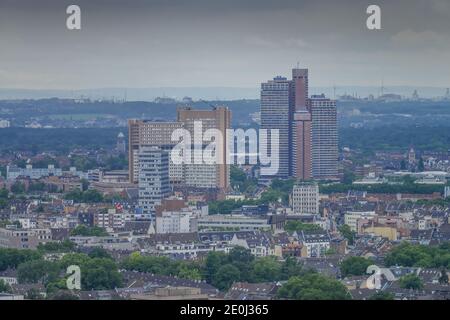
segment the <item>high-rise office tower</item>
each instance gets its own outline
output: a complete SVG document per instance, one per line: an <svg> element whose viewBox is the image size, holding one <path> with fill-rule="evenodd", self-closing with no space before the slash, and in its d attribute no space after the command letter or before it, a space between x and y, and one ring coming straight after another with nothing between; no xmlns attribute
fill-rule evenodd
<svg viewBox="0 0 450 320"><path fill-rule="evenodd" d="M169 177L169 153L166 151L158 147L141 147L138 154L139 172L138 178L139 192L139 206L142 210L144 215L153 218L155 211L155 206L161 204L161 201L170 194Z"/></svg>
<svg viewBox="0 0 450 320"><path fill-rule="evenodd" d="M302 69L296 68L292 70L292 90L294 107L295 111L302 110L306 109L307 105L308 94L309 88L308 73L308 69Z"/></svg>
<svg viewBox="0 0 450 320"><path fill-rule="evenodd" d="M215 107L211 110L195 110L188 107L177 109L177 121L183 124L185 129L189 131L191 135L191 139L195 141L194 134L194 126L201 124L202 131L202 135L209 129L218 129L222 134L222 141L217 141L216 147L222 149L217 151L220 158L216 164L202 163L194 163L194 153L202 153L204 149L210 142L202 141L203 142L193 141L192 164L183 165L183 182L186 186L202 188L216 188L224 190L229 189L230 179L230 169L227 158L230 151L227 142L227 129L231 129L231 111L226 107ZM196 146L199 142L202 146Z"/></svg>
<svg viewBox="0 0 450 320"><path fill-rule="evenodd" d="M312 176L312 125L311 113L304 109L295 112L293 116L292 129L292 156L291 173L292 177L302 180L310 180Z"/></svg>
<svg viewBox="0 0 450 320"><path fill-rule="evenodd" d="M137 183L139 175L139 150L143 147L157 146L164 150L169 152L169 172L170 182L174 185L181 185L189 187L210 188L217 188L225 190L229 187L230 171L226 160L227 154L229 151L226 142L226 129L230 128L231 124L231 112L225 107L218 107L211 110L194 110L190 108L180 108L177 112L178 122L162 122L143 120L129 120L129 168L130 182ZM222 144L219 145L223 147L221 162L215 165L199 163L201 164L175 164L170 158L170 151L180 141L172 141L172 133L178 129L186 129L191 135L191 142L194 143L194 122L201 123L203 133L209 129L219 129L223 136ZM206 142L199 150L193 151L202 156L203 148L210 143Z"/></svg>
<svg viewBox="0 0 450 320"><path fill-rule="evenodd" d="M131 183L137 183L139 175L139 159L138 155L141 147L146 147L157 146L169 152L177 142L172 140L171 137L174 130L183 128L183 123L177 122L160 122L145 120L128 120L129 136L129 175ZM170 181L174 184L180 184L182 181L182 165L177 165L170 161L169 166L169 171Z"/></svg>
<svg viewBox="0 0 450 320"><path fill-rule="evenodd" d="M333 180L338 178L338 139L337 116L336 101L328 99L323 95L313 95L308 101L308 109L311 113L312 119L312 175L314 179L323 180L329 179Z"/></svg>
<svg viewBox="0 0 450 320"><path fill-rule="evenodd" d="M270 130L278 130L279 138L279 143L278 147L279 151L279 167L278 174L269 178L288 178L290 175L291 143L291 125L293 113L292 92L292 82L286 78L278 76L273 79L261 84L261 129L266 129L268 132L268 141L259 141L260 144L266 144L268 153L271 154L272 152L271 144L266 142L271 141ZM273 157L277 155L270 155Z"/></svg>
<svg viewBox="0 0 450 320"><path fill-rule="evenodd" d="M291 92L294 112L291 127L292 144L291 155L291 176L301 180L310 180L312 177L312 120L310 112L307 110L308 90L308 69L301 69L297 68L292 70L292 79Z"/></svg>
<svg viewBox="0 0 450 320"><path fill-rule="evenodd" d="M261 129L279 129L279 174L273 177L280 178L295 177L299 179L306 180L311 179L312 170L311 165L312 156L311 151L311 115L307 109L308 89L308 69L301 69L297 68L292 70L292 81L282 77L277 77L270 81L261 84ZM260 141L260 143L267 143L267 141ZM268 150L271 150L269 143Z"/></svg>

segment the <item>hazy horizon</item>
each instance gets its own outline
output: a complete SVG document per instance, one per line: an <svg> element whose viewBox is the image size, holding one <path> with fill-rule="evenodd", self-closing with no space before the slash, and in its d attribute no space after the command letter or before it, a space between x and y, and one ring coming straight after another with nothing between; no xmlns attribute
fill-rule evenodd
<svg viewBox="0 0 450 320"><path fill-rule="evenodd" d="M195 100L229 100L252 99L259 99L259 87L187 87L166 87L132 88L97 88L72 90L68 89L16 89L0 88L0 100L29 99L62 98L114 99L132 101L152 101L158 97L163 97L174 98L180 100L184 97L189 97ZM342 95L355 95L359 97L366 97L371 94L376 97L380 95L381 91L381 87L371 86L346 86L326 87L313 87L310 87L310 94L320 94L324 93L327 97L333 98L337 98ZM427 98L443 97L447 88L441 87L392 86L384 85L383 93L395 93L407 98L412 96L413 90L417 90L420 97Z"/></svg>
<svg viewBox="0 0 450 320"><path fill-rule="evenodd" d="M260 83L279 75L290 77L290 69L298 64L310 70L310 87L355 86L387 86L436 87L445 88L450 86L450 2L446 0L397 0L393 1L343 0L338 2L330 0L307 1L295 0L224 1L200 0L183 1L139 0L128 1L110 0L79 0L75 3L81 7L82 30L70 31L66 29L66 8L73 2L66 0L2 0L0 4L0 39L3 44L0 53L0 87L12 89L93 90L89 88L222 87L257 88ZM382 30L367 30L366 25L366 9L371 3L381 6Z"/></svg>

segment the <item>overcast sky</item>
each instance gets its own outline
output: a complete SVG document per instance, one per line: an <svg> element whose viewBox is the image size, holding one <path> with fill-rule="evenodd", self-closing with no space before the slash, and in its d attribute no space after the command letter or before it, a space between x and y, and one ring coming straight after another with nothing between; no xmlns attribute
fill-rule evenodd
<svg viewBox="0 0 450 320"><path fill-rule="evenodd" d="M0 0L0 88L71 89L109 87L177 87L210 86L255 87L276 75L290 75L290 69L299 61L301 66L310 68L310 86L355 85L367 86L380 84L382 79L386 85L436 86L450 87L450 0L316 0L312 1L292 0L174 0ZM66 7L71 4L78 4L82 11L82 31L70 31L66 29ZM382 30L372 31L366 28L366 9L369 4L379 4L382 12Z"/></svg>

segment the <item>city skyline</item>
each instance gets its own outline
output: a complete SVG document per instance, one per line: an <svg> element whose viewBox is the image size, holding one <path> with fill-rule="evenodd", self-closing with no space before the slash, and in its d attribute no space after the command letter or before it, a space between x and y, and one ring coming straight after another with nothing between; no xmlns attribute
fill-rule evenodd
<svg viewBox="0 0 450 320"><path fill-rule="evenodd" d="M148 311L163 311L167 318L266 318L307 307L308 300L450 300L450 0L188 0L0 0L0 247L0 300L114 300L122 302L143 300ZM348 315L350 304L334 303L330 311L335 317L340 308ZM119 308L128 317L131 308Z"/></svg>

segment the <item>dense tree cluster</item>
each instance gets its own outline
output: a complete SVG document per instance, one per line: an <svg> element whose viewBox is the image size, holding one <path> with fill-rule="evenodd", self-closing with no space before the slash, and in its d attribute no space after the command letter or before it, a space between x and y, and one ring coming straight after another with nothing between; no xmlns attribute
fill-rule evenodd
<svg viewBox="0 0 450 320"><path fill-rule="evenodd" d="M381 128L341 128L339 133L340 135L340 141L343 146L347 146L353 149L358 149L367 153L373 153L378 150L395 151L401 150L406 152L409 146L413 145L419 150L442 151L447 151L450 139L450 130L444 126L422 126L418 131L416 126L404 125L406 126L384 126Z"/></svg>
<svg viewBox="0 0 450 320"><path fill-rule="evenodd" d="M0 209L3 209L7 207L8 201L9 192L5 189L0 189Z"/></svg>
<svg viewBox="0 0 450 320"><path fill-rule="evenodd" d="M67 241L58 244L56 243L40 245L38 250L16 249L10 249L0 248L0 271L11 269L16 269L19 283L41 283L45 285L49 294L54 294L67 289L66 280L66 270L69 265L78 265L81 270L81 280L82 290L89 290L93 289L98 290L113 289L122 285L122 280L116 263L109 253L105 250L100 248L94 248L88 254L73 252L74 248L72 243ZM44 254L48 252L64 252L66 253L60 260L54 261L44 259ZM0 282L0 292L9 291L9 285ZM31 299L38 299L43 298L36 292L30 292Z"/></svg>
<svg viewBox="0 0 450 320"><path fill-rule="evenodd" d="M221 290L225 290L229 288L233 282L239 281L252 282L265 282L286 280L291 277L301 275L308 271L304 269L302 265L295 258L287 258L284 262L280 262L274 257L268 257L256 258L247 250L241 247L236 247L231 250L229 254L225 254L220 252L212 252L208 254L204 266L204 273L206 281L212 284Z"/></svg>
<svg viewBox="0 0 450 320"><path fill-rule="evenodd" d="M76 190L70 192L65 195L65 199L69 200L73 200L74 202L81 203L96 203L103 202L104 198L102 194L96 190L92 189L93 190L88 190L84 191Z"/></svg>
<svg viewBox="0 0 450 320"><path fill-rule="evenodd" d="M0 152L10 152L24 151L31 152L35 154L47 151L55 151L61 154L66 154L71 151L78 148L98 149L105 148L113 148L116 142L117 135L121 128L94 128L72 129L68 128L48 129L34 129L26 128L12 127L10 128L2 129L2 134L0 137ZM121 129L125 132L125 129Z"/></svg>
<svg viewBox="0 0 450 320"><path fill-rule="evenodd" d="M387 266L397 265L401 266L410 267L437 268L443 267L446 268L450 268L450 243L444 243L438 246L433 246L417 245L404 242L393 248L385 257L384 261Z"/></svg>
<svg viewBox="0 0 450 320"><path fill-rule="evenodd" d="M242 170L236 166L235 167L234 165L230 167L230 179L231 185L233 189L243 193L246 194L250 194L256 190L257 186L257 179L248 177L246 173Z"/></svg>
<svg viewBox="0 0 450 320"><path fill-rule="evenodd" d="M389 183L363 185L338 183L336 184L320 185L320 192L325 194L336 193L346 193L350 190L361 191L366 191L370 193L380 193L395 194L399 193L422 194L430 194L436 192L442 193L443 187L440 185L432 185L412 183L396 184L387 184Z"/></svg>
<svg viewBox="0 0 450 320"><path fill-rule="evenodd" d="M42 257L42 253L35 250L25 249L20 249L22 250L17 249L7 248L0 248L0 272L9 269L14 269L18 267L22 263L30 261L39 259Z"/></svg>
<svg viewBox="0 0 450 320"><path fill-rule="evenodd" d="M353 245L355 240L356 232L351 230L350 226L349 226L345 224L339 227L338 230L341 234L347 241L349 245Z"/></svg>
<svg viewBox="0 0 450 320"><path fill-rule="evenodd" d="M288 221L285 225L284 229L288 232L292 233L295 232L299 232L303 231L310 232L323 231L323 230L319 225L315 224L307 223L303 223L299 221Z"/></svg>
<svg viewBox="0 0 450 320"><path fill-rule="evenodd" d="M75 250L75 243L74 243L69 240L63 240L65 241L57 242L49 242L44 244L44 243L39 244L37 248L39 250L38 251L47 253L56 252L70 252L74 250Z"/></svg>
<svg viewBox="0 0 450 320"><path fill-rule="evenodd" d="M308 273L304 275L290 278L279 290L277 295L281 298L303 300L348 300L352 298L345 286L339 281L317 273Z"/></svg>
<svg viewBox="0 0 450 320"><path fill-rule="evenodd" d="M394 300L394 296L392 293L384 291L379 291L369 297L369 300Z"/></svg>
<svg viewBox="0 0 450 320"><path fill-rule="evenodd" d="M108 232L103 228L96 226L91 227L83 225L79 225L73 229L72 230L70 234L72 235L70 236L108 236Z"/></svg>
<svg viewBox="0 0 450 320"><path fill-rule="evenodd" d="M421 279L415 274L409 274L404 276L399 279L399 284L401 288L408 289L419 290L423 288L423 284Z"/></svg>
<svg viewBox="0 0 450 320"><path fill-rule="evenodd" d="M255 258L248 250L241 247L234 247L229 254L221 252L210 252L207 256L204 262L178 261L165 257L145 256L135 252L121 262L121 268L125 269L164 275L176 276L182 278L204 280L221 290L227 290L235 281L260 282L286 280L293 276L298 276L310 271L305 270L299 262L293 258L288 258L284 262L280 262L274 257Z"/></svg>
<svg viewBox="0 0 450 320"><path fill-rule="evenodd" d="M373 264L373 262L367 258L355 256L347 258L340 263L340 268L341 274L343 277L355 275L354 276L362 275L366 274L367 268L369 266Z"/></svg>
<svg viewBox="0 0 450 320"><path fill-rule="evenodd" d="M0 280L0 293L9 293L11 292L11 288L9 284L3 280L1 278Z"/></svg>
<svg viewBox="0 0 450 320"><path fill-rule="evenodd" d="M171 276L175 276L188 279L199 280L202 278L201 271L201 267L197 263L185 261L179 261L171 259L167 257L151 256L146 256L142 255L138 252L135 252L121 262L121 268L128 270L132 270L149 273Z"/></svg>

